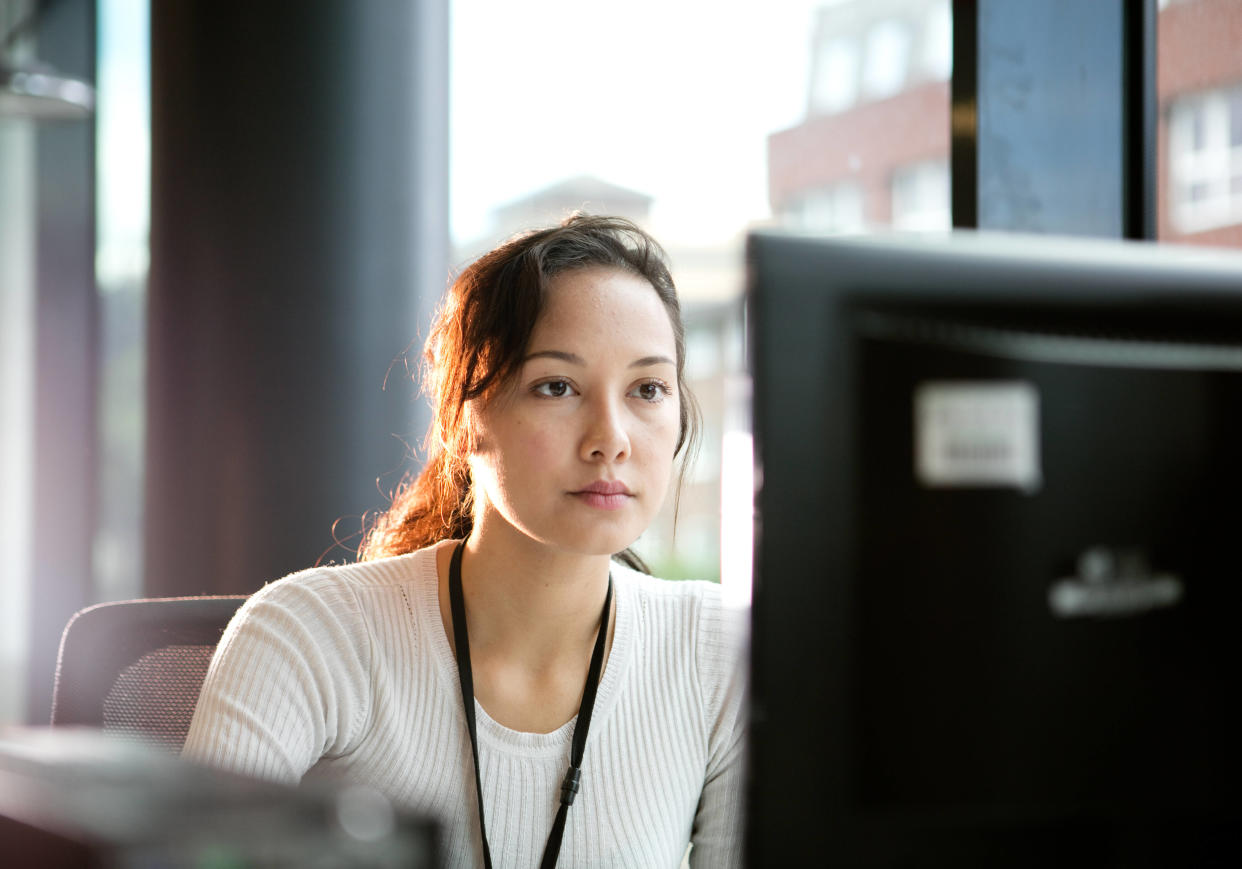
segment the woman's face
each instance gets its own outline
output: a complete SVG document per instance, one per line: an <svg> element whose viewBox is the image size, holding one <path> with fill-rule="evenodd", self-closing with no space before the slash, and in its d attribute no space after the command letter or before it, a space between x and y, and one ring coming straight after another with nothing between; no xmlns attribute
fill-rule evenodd
<svg viewBox="0 0 1242 869"><path fill-rule="evenodd" d="M651 284L639 275L606 267L591 267L560 273L550 281L544 307L531 335L527 355L511 382L482 407L471 407L478 447L469 459L476 499L476 526L485 534L498 521L533 540L572 553L601 555L617 553L634 542L658 512L668 487L680 427L675 338L669 316Z"/></svg>

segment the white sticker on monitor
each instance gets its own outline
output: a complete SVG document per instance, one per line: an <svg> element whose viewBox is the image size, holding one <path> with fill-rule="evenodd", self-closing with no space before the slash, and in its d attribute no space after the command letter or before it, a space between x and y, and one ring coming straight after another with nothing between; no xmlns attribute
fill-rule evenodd
<svg viewBox="0 0 1242 869"><path fill-rule="evenodd" d="M914 406L916 478L927 487L1012 487L1031 493L1041 486L1038 393L1032 384L1021 381L935 381L921 384L915 391Z"/></svg>

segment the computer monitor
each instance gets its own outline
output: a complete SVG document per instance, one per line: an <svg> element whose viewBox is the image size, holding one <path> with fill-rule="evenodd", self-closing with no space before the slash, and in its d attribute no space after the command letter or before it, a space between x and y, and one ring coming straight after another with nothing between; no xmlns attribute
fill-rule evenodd
<svg viewBox="0 0 1242 869"><path fill-rule="evenodd" d="M1242 256L1134 243L958 234L936 236L819 239L759 231L748 239L748 311L756 464L756 517L752 652L753 708L747 847L751 866L1197 866L1242 860L1238 695L1242 671Z"/></svg>

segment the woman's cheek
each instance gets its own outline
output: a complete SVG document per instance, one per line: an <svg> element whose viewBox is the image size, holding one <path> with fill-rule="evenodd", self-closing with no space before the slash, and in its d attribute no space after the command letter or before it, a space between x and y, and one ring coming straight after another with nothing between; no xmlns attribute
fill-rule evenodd
<svg viewBox="0 0 1242 869"><path fill-rule="evenodd" d="M677 442L680 435L680 417L679 412L675 407L671 414L666 414L663 425L659 434L659 441L663 452L669 462L674 459L677 447Z"/></svg>
<svg viewBox="0 0 1242 869"><path fill-rule="evenodd" d="M547 465L551 461L562 458L559 454L566 449L561 439L551 432L544 430L527 430L522 439L524 446L523 451L530 459L543 465Z"/></svg>

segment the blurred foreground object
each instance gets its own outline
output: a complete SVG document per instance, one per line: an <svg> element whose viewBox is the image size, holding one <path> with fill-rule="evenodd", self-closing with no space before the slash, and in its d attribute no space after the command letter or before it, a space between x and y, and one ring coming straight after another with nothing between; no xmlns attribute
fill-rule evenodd
<svg viewBox="0 0 1242 869"><path fill-rule="evenodd" d="M381 795L369 789L289 788L197 766L160 750L87 729L52 730L28 728L0 732L0 850L6 865L40 867L157 866L175 869L266 867L435 867L435 825L399 812Z"/></svg>

